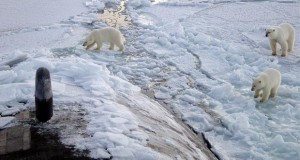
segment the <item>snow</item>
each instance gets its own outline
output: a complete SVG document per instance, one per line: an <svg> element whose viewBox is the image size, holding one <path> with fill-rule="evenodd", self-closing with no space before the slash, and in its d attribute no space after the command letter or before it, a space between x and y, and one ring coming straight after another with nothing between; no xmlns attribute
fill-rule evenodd
<svg viewBox="0 0 300 160"><path fill-rule="evenodd" d="M92 29L108 26L100 20L97 14L107 7L118 5L119 1L82 0L78 1L42 1L30 0L24 4L13 1L0 1L0 59L0 129L14 123L14 117L9 117L25 109L34 107L34 96L35 72L40 67L46 67L51 73L54 105L54 117L43 127L55 125L61 120L59 114L67 110L77 113L82 109L87 113L82 116L87 125L80 131L71 127L53 126L61 129L61 141L67 145L73 145L78 149L90 151L91 158L138 159L209 159L207 152L197 144L201 138L190 135L181 123L185 123L201 136L202 133L212 146L212 150L222 159L300 159L299 127L300 119L300 74L299 37L300 24L299 2L294 0L283 1L195 0L164 0L151 3L147 0L138 0L126 1L125 5L132 21L132 25L128 27L120 27L126 38L126 50L122 53L108 50L94 51L86 51L82 46L83 39ZM296 28L295 50L286 57L272 56L268 41L264 36L264 28L288 21ZM274 68L280 70L282 75L282 83L275 98L271 98L267 103L261 103L253 98L254 93L250 91L252 79L267 68ZM153 92L154 100L142 94L142 89ZM158 101L166 105L172 112L164 108Z"/></svg>
<svg viewBox="0 0 300 160"><path fill-rule="evenodd" d="M14 120L15 122L15 117L7 116L9 117L0 117L0 129L2 129L6 127L8 127L6 126L10 124L13 123Z"/></svg>
<svg viewBox="0 0 300 160"><path fill-rule="evenodd" d="M130 0L132 1L128 1L128 6L134 8L146 7L150 6L151 2L150 4L150 1L146 0Z"/></svg>
<svg viewBox="0 0 300 160"><path fill-rule="evenodd" d="M31 27L45 26L62 21L74 15L79 14L78 11L86 11L86 8L82 4L86 0L80 0L79 2L75 3L71 0L58 1L58 0L48 2L46 1L41 2L38 0L31 0L25 3L21 3L17 0L13 0L11 1L5 1L1 2L0 7L0 18L3 23L1 24L0 29L1 32L6 31L14 31ZM38 27L41 28L43 27Z"/></svg>
<svg viewBox="0 0 300 160"><path fill-rule="evenodd" d="M299 125L298 121L299 107L299 68L296 64L299 64L299 41L296 40L295 51L285 58L271 56L268 40L264 36L264 28L271 25L277 25L283 22L290 22L299 31L299 4L296 0L285 3L272 1L254 2L214 3L200 3L194 5L197 1L185 2L169 1L154 5L150 7L136 10L132 10L133 21L140 26L135 28L139 33L135 35L136 46L135 50L146 53L134 60L134 66L129 62L116 69L128 73L127 78L136 77L141 74L145 77L138 79L133 79L138 85L154 90L155 98L162 100L173 108L174 112L179 114L183 120L198 132L203 132L213 146L213 150L224 159L274 159L299 159ZM252 79L267 68L279 69L283 76L282 84L279 90L278 96L262 104L257 100L253 98L254 93L250 92ZM152 74L147 71L146 63L154 63L161 68L160 72ZM290 149L285 149L273 144L274 138L280 143ZM204 103L211 111L200 107ZM123 66L130 66L131 72L127 71L128 68ZM192 94L188 94L187 90L193 90ZM144 72L134 72L142 70L144 67ZM170 69L171 65L176 69ZM215 114L211 119L211 113ZM275 127L274 124L282 127ZM281 131L285 127L289 128Z"/></svg>

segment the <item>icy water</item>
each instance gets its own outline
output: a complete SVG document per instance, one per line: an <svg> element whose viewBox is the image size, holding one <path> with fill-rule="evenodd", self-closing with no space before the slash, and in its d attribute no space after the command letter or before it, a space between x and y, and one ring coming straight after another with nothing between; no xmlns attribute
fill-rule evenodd
<svg viewBox="0 0 300 160"><path fill-rule="evenodd" d="M117 28L124 27L128 27L131 23L130 24L131 18L127 15L125 7L125 1L121 1L119 5L118 5L116 9L107 7L99 14L99 18L110 26L113 27Z"/></svg>

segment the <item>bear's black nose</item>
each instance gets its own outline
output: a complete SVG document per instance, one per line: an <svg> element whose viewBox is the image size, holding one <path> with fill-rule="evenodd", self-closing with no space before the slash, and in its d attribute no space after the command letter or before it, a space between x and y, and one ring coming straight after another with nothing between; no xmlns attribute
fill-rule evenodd
<svg viewBox="0 0 300 160"><path fill-rule="evenodd" d="M267 32L265 36L268 37L269 32L268 34Z"/></svg>
<svg viewBox="0 0 300 160"><path fill-rule="evenodd" d="M84 41L83 46L86 46L87 42L85 42Z"/></svg>

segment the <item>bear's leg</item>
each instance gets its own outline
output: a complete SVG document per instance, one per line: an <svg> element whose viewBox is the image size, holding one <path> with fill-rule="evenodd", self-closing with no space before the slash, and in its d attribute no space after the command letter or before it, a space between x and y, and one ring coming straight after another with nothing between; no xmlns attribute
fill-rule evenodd
<svg viewBox="0 0 300 160"><path fill-rule="evenodd" d="M256 90L255 93L254 98L258 98L259 96L259 94L261 90Z"/></svg>
<svg viewBox="0 0 300 160"><path fill-rule="evenodd" d="M119 51L123 51L124 49L124 45L121 41L120 39L119 41L115 43L118 47L119 49Z"/></svg>
<svg viewBox="0 0 300 160"><path fill-rule="evenodd" d="M116 43L117 47L118 45L119 51L123 51L124 49L124 44L120 42Z"/></svg>
<svg viewBox="0 0 300 160"><path fill-rule="evenodd" d="M287 42L286 41L281 43L282 53L282 57L285 57L287 54Z"/></svg>
<svg viewBox="0 0 300 160"><path fill-rule="evenodd" d="M97 48L94 50L100 50L102 47L102 42L96 42L97 44Z"/></svg>
<svg viewBox="0 0 300 160"><path fill-rule="evenodd" d="M288 52L294 51L293 50L295 38L293 33L292 36L291 34L287 42L288 44Z"/></svg>
<svg viewBox="0 0 300 160"><path fill-rule="evenodd" d="M272 55L275 56L277 55L276 51L277 47L276 46L277 42L274 40L270 40L270 44L272 51Z"/></svg>
<svg viewBox="0 0 300 160"><path fill-rule="evenodd" d="M261 98L260 102L264 102L268 101L270 94L270 90L268 90L264 89L263 91L262 100Z"/></svg>
<svg viewBox="0 0 300 160"><path fill-rule="evenodd" d="M113 50L114 48L114 43L110 42L110 45L109 50Z"/></svg>
<svg viewBox="0 0 300 160"><path fill-rule="evenodd" d="M278 87L275 87L271 89L271 93L270 96L271 98L275 97L277 93Z"/></svg>
<svg viewBox="0 0 300 160"><path fill-rule="evenodd" d="M123 43L120 47L119 51L123 51L124 50L124 46Z"/></svg>
<svg viewBox="0 0 300 160"><path fill-rule="evenodd" d="M94 46L95 42L91 44L86 47L86 51L87 50Z"/></svg>

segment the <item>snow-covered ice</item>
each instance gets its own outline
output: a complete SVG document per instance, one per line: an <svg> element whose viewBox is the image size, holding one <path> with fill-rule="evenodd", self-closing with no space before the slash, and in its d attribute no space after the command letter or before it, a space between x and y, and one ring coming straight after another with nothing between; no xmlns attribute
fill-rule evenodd
<svg viewBox="0 0 300 160"><path fill-rule="evenodd" d="M6 127L10 124L14 122L15 121L15 117L9 116L5 117L0 117L0 129L2 129Z"/></svg>
<svg viewBox="0 0 300 160"><path fill-rule="evenodd" d="M277 25L283 22L288 22L295 26L296 31L299 30L299 1L262 1L258 2L252 1L246 2L230 1L212 1L212 3L206 3L202 1L170 1L148 7L131 10L133 22L138 25L132 32L128 30L127 37L135 37L130 50L138 50L141 54L120 66L114 66L116 71L122 70L128 78L144 88L154 91L154 96L168 105L189 125L197 132L202 132L212 145L214 151L222 159L300 159L299 131L299 73L299 32L297 32L295 50L285 58L271 56L268 40L264 36L264 29L271 25ZM279 90L278 96L263 104L253 98L254 93L250 91L252 79L267 68L275 68L281 70L283 77L282 84ZM159 71L150 73L148 69L159 67Z"/></svg>
<svg viewBox="0 0 300 160"><path fill-rule="evenodd" d="M32 0L23 5L17 1L0 1L0 110L1 116L11 116L25 109L34 107L34 82L36 69L42 66L48 68L51 73L54 105L54 113L69 110L76 113L80 110L85 110L84 118L86 125L80 132L72 127L61 127L61 141L67 145L74 145L77 149L89 150L91 158L138 159L211 159L209 150L199 147L202 143L201 134L209 141L212 151L221 159L300 159L300 66L300 33L300 3L296 0L249 1L241 0L156 0L151 3L147 0L135 0L125 1L126 11L132 21L130 26L120 27L126 38L125 50L123 53L104 49L100 51L86 51L82 46L82 42L91 29L107 26L105 22L100 20L98 14L106 7L116 7L121 1L80 0L76 2L68 0L61 2L55 1L43 2ZM263 30L270 25L277 25L283 22L289 22L296 28L295 50L286 57L273 57ZM252 79L267 68L276 68L282 72L282 83L278 91L278 95L264 104L253 98L254 93L250 91ZM0 117L0 128L11 125L15 120L11 117ZM59 121L59 116L55 114L48 124L53 125L55 121ZM153 100L142 94L142 90L153 94ZM190 131L184 124L190 127L198 136Z"/></svg>

